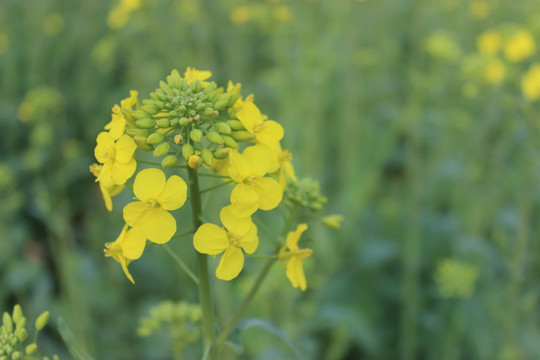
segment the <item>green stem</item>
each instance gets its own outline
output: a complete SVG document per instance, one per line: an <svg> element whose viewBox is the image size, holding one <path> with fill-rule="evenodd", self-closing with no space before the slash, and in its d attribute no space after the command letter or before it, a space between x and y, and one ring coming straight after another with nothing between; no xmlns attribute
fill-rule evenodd
<svg viewBox="0 0 540 360"><path fill-rule="evenodd" d="M252 287L240 305L231 318L223 328L218 337L218 344L222 344L227 338L237 323L240 317L249 304L260 287L260 286L267 275L271 267L274 263L276 259L270 259L259 274Z"/></svg>
<svg viewBox="0 0 540 360"><path fill-rule="evenodd" d="M186 273L197 285L199 285L199 281L197 277L189 268L180 258L177 254L175 254L168 244L164 244L164 246L166 250L177 263Z"/></svg>
<svg viewBox="0 0 540 360"><path fill-rule="evenodd" d="M227 181L229 182L224 182L200 191L201 194L218 188L222 187L231 183L233 181Z"/></svg>
<svg viewBox="0 0 540 360"><path fill-rule="evenodd" d="M252 255L246 254L245 256L249 258L262 259L277 259L280 257L277 255Z"/></svg>
<svg viewBox="0 0 540 360"><path fill-rule="evenodd" d="M137 164L138 163L141 163L150 165L154 165L161 166L161 164L156 162L154 162L143 160L136 159Z"/></svg>
<svg viewBox="0 0 540 360"><path fill-rule="evenodd" d="M207 255L196 252L199 276L199 295L202 312L202 316L204 340L204 345L205 349L209 347L210 359L217 359L217 348L214 346L215 342L215 338L212 301L211 296L209 276L207 261ZM188 173L193 222L195 231L202 225L201 214L202 216L201 199L197 170L187 167Z"/></svg>
<svg viewBox="0 0 540 360"><path fill-rule="evenodd" d="M175 239L180 238L184 236L189 234L193 234L194 232L194 230L190 230L179 234L172 237L171 239Z"/></svg>
<svg viewBox="0 0 540 360"><path fill-rule="evenodd" d="M221 178L226 179L230 179L230 177L228 176L216 174L208 174L201 173L197 174L200 176L209 177Z"/></svg>

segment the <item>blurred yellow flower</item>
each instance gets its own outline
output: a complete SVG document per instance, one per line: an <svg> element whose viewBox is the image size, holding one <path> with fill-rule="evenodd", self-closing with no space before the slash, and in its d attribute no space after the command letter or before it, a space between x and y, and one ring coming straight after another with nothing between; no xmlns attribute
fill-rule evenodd
<svg viewBox="0 0 540 360"><path fill-rule="evenodd" d="M124 219L129 226L141 230L145 237L154 243L163 244L169 241L176 231L176 220L168 211L179 209L185 203L187 196L187 186L184 180L178 176L174 175L167 180L165 174L161 170L152 168L143 170L137 174L133 187L134 194L138 200L130 203L125 206L123 212Z"/></svg>
<svg viewBox="0 0 540 360"><path fill-rule="evenodd" d="M438 264L434 277L434 278L439 287L439 291L443 297L452 298L467 298L471 296L474 290L475 283L479 275L478 270L475 266L464 264L459 261L451 259L445 259Z"/></svg>
<svg viewBox="0 0 540 360"><path fill-rule="evenodd" d="M2 32L0 32L0 55L4 54L8 50L9 46L9 37L6 33Z"/></svg>
<svg viewBox="0 0 540 360"><path fill-rule="evenodd" d="M134 284L134 280L128 269L128 266L131 261L139 258L143 253L146 241L146 240L143 234L135 229L128 229L128 225L125 225L120 235L114 242L105 244L106 249L104 251L106 257L111 257L121 264L123 270L127 278Z"/></svg>
<svg viewBox="0 0 540 360"><path fill-rule="evenodd" d="M289 7L284 5L280 5L282 6L277 6L273 11L274 18L279 21L287 21L291 19L292 17L292 13Z"/></svg>
<svg viewBox="0 0 540 360"><path fill-rule="evenodd" d="M239 6L235 8L234 8L230 15L230 18L233 23L239 24L243 24L247 22L251 19L251 13L250 9L246 6Z"/></svg>
<svg viewBox="0 0 540 360"><path fill-rule="evenodd" d="M109 131L113 139L117 140L120 136L124 134L126 127L126 119L123 113L122 114L122 109L131 111L138 101L137 96L138 96L138 92L134 90L130 90L130 97L122 100L120 106L114 105L112 109L112 119L104 128Z"/></svg>
<svg viewBox="0 0 540 360"><path fill-rule="evenodd" d="M477 41L477 45L479 52L485 55L492 55L496 54L499 50L501 46L501 36L497 32L493 31L487 31L478 36Z"/></svg>
<svg viewBox="0 0 540 360"><path fill-rule="evenodd" d="M472 16L478 19L483 19L488 16L489 10L490 10L488 1L482 0L477 0L479 1L474 1L470 4L469 9L470 12Z"/></svg>
<svg viewBox="0 0 540 360"><path fill-rule="evenodd" d="M212 255L216 255L224 251L216 272L216 277L223 280L231 280L238 276L243 267L244 261L243 249L247 254L251 254L256 251L258 244L257 228L252 222L250 216L242 217L238 217L233 214L231 206L227 206L222 209L220 213L220 218L225 229L213 224L208 223L200 226L194 235L193 243L196 250L201 253Z"/></svg>
<svg viewBox="0 0 540 360"><path fill-rule="evenodd" d="M112 211L112 197L120 193L124 187L124 185L118 185L113 182L111 178L105 178L100 181L98 180L101 170L103 166L98 164L92 164L90 167L90 172L96 177L96 181L98 181L100 188L106 207L108 211Z"/></svg>
<svg viewBox="0 0 540 360"><path fill-rule="evenodd" d="M427 52L432 56L444 60L454 60L460 56L461 52L459 45L453 38L451 35L445 32L437 32L427 37L424 41L424 47Z"/></svg>
<svg viewBox="0 0 540 360"><path fill-rule="evenodd" d="M528 31L524 30L519 30L512 35L506 42L504 48L504 53L507 59L512 62L518 62L523 60L531 56L535 51L535 42L533 37Z"/></svg>
<svg viewBox="0 0 540 360"><path fill-rule="evenodd" d="M44 30L45 34L52 37L57 35L63 31L65 23L64 19L61 15L57 14L52 14L47 17L44 21Z"/></svg>
<svg viewBox="0 0 540 360"><path fill-rule="evenodd" d="M194 69L196 68L187 67L187 68L184 74L184 77L188 84L189 84L196 81L200 81L202 87L204 87L209 83L206 81L204 81L212 76L212 73L209 71L205 71Z"/></svg>
<svg viewBox="0 0 540 360"><path fill-rule="evenodd" d="M343 221L343 216L338 214L333 214L325 217L321 220L323 224L329 228L333 229L337 229L336 230L340 228Z"/></svg>
<svg viewBox="0 0 540 360"><path fill-rule="evenodd" d="M116 7L111 10L108 15L107 20L107 24L109 28L113 30L117 30L125 26L129 20L130 12L120 7Z"/></svg>
<svg viewBox="0 0 540 360"><path fill-rule="evenodd" d="M506 66L501 60L497 59L491 59L484 69L484 78L490 83L495 85L501 83L504 78L506 74Z"/></svg>
<svg viewBox="0 0 540 360"><path fill-rule="evenodd" d="M122 0L120 4L120 7L128 11L133 11L139 8L141 4L141 0Z"/></svg>
<svg viewBox="0 0 540 360"><path fill-rule="evenodd" d="M312 249L299 249L298 242L302 234L309 227L305 224L300 224L295 231L291 232L287 235L286 243L279 252L279 257L283 264L287 259L286 270L286 274L293 287L298 288L305 292L307 285L302 263L303 260L312 255Z"/></svg>
<svg viewBox="0 0 540 360"><path fill-rule="evenodd" d="M256 105L250 102L246 102L241 110L236 115L238 119L246 129L250 133L254 135L258 143L263 144L272 149L277 150L279 146L279 141L283 138L284 132L283 127L278 123L274 121L265 119Z"/></svg>
<svg viewBox="0 0 540 360"><path fill-rule="evenodd" d="M107 182L110 178L114 184L123 184L134 174L136 167L136 162L133 156L137 146L132 138L127 135L122 135L116 142L108 132L101 132L97 138L97 145L94 150L95 157L103 166L97 180Z"/></svg>
<svg viewBox="0 0 540 360"><path fill-rule="evenodd" d="M530 100L534 101L540 99L540 64L537 63L532 65L528 72L523 76L521 83L522 91L525 97Z"/></svg>

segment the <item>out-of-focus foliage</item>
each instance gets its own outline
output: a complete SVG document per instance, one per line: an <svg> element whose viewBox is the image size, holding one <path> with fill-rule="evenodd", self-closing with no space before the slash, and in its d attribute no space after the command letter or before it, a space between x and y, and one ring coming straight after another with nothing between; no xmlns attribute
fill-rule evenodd
<svg viewBox="0 0 540 360"><path fill-rule="evenodd" d="M284 140L294 155L297 172L322 180L320 191L327 199L328 212L345 215L341 229L311 228L313 256L304 262L309 285L306 293L292 291L282 271L274 270L245 315L272 319L295 344L306 359L534 359L540 357L538 223L540 201L539 130L540 5L537 1L469 0L375 0L221 1L199 0L38 1L1 0L0 9L0 309L7 310L19 302L33 318L46 309L65 320L81 347L98 359L169 358L169 348L152 337L141 339L136 334L137 322L155 304L165 300L197 301L190 281L160 247L149 247L145 259L130 268L138 282L133 287L116 265L103 257L102 247L120 233L121 208L108 215L89 169L96 135L110 119L110 108L133 89L149 92L172 68L210 69L220 84L231 78L242 83L245 93L257 93L257 103L288 129ZM240 358L272 359L293 358L292 350L275 335L257 328L233 334L246 352ZM233 284L215 281L218 319L227 318L254 280L253 272L245 271ZM57 332L49 325L40 335L40 350L69 358ZM258 228L271 232L275 219L270 217Z"/></svg>

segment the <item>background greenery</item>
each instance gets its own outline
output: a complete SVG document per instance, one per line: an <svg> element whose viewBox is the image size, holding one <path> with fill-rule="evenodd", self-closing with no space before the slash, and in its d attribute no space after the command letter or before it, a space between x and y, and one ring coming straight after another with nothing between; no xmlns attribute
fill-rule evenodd
<svg viewBox="0 0 540 360"><path fill-rule="evenodd" d="M292 288L277 265L245 316L270 319L290 337L305 359L540 359L538 219L540 207L539 122L538 104L524 97L519 83L533 62L540 61L537 53L519 62L510 62L499 55L506 73L500 82L487 76L475 39L487 29L507 33L519 28L540 39L540 4L536 1L471 0L265 1L155 0L127 1L1 0L0 13L0 310L8 310L18 302L32 318L48 308L54 320L61 315L82 347L97 359L169 359L170 347L166 336L137 337L138 318L164 299L197 301L194 287L161 247L150 247L142 259L130 267L138 285L127 282L118 264L102 256L104 243L115 239L122 225L120 205L109 215L87 166L92 163L96 135L110 119L110 109L133 89L147 95L175 67L182 73L186 66L212 71L218 83L242 82L244 94L255 93L258 107L286 128L284 143L292 151L297 174L320 180L322 193L330 199L324 213L343 213L345 220L339 232L314 224L309 235L313 256L305 262L309 289L304 293ZM294 353L280 338L257 327L233 336L244 348L243 359L293 359ZM219 319L227 318L250 285L260 264L254 261L234 283L214 281ZM40 336L43 351L70 358L53 321ZM189 237L171 244L179 252L189 248ZM189 227L189 210L183 210L177 219ZM198 343L186 353L196 359ZM182 257L194 262L190 252Z"/></svg>

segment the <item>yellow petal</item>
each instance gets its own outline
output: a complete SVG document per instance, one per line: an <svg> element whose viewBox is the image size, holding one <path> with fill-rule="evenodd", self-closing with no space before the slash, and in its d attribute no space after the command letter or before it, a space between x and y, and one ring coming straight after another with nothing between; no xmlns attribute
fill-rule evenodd
<svg viewBox="0 0 540 360"><path fill-rule="evenodd" d="M270 168L271 164L271 160L272 154L267 150L265 146L255 145L247 148L243 151L242 155L248 164L250 169L249 174L258 177L262 177L267 173Z"/></svg>
<svg viewBox="0 0 540 360"><path fill-rule="evenodd" d="M241 184L237 184L235 188L232 190L230 199L232 208L231 207L232 213L236 216L241 217L250 216L256 211L259 205L259 196L257 192L252 185Z"/></svg>
<svg viewBox="0 0 540 360"><path fill-rule="evenodd" d="M229 167L229 175L235 182L240 183L242 182L251 175L251 170L249 165L245 158L241 154L236 151L231 151L229 157L230 166Z"/></svg>
<svg viewBox="0 0 540 360"><path fill-rule="evenodd" d="M272 149L277 150L279 146L279 141L283 138L284 132L283 127L278 123L272 120L264 121L264 129L257 133L256 136L257 141L271 148Z"/></svg>
<svg viewBox="0 0 540 360"><path fill-rule="evenodd" d="M114 140L116 140L120 138L124 133L126 124L126 120L122 114L114 114L113 112L111 122L108 123L105 127L106 130L109 130L109 132Z"/></svg>
<svg viewBox="0 0 540 360"><path fill-rule="evenodd" d="M262 117L260 112L256 105L250 102L246 102L241 110L237 112L237 117L248 132L252 133L254 132L254 128L256 124Z"/></svg>
<svg viewBox="0 0 540 360"><path fill-rule="evenodd" d="M107 132L101 132L97 138L97 144L94 150L94 154L99 163L103 163L110 162L113 160L110 156L114 154L115 150L115 143L111 135Z"/></svg>
<svg viewBox="0 0 540 360"><path fill-rule="evenodd" d="M183 179L179 176L173 175L168 179L164 188L161 194L156 199L163 209L168 210L175 210L181 207L185 203L187 196L187 185Z"/></svg>
<svg viewBox="0 0 540 360"><path fill-rule="evenodd" d="M239 242L240 247L242 247L247 254L251 254L255 252L258 246L259 240L257 234L257 229L256 225L252 223L248 231L242 238Z"/></svg>
<svg viewBox="0 0 540 360"><path fill-rule="evenodd" d="M252 223L250 216L245 216L241 217L234 215L231 205L222 208L220 214L220 218L222 223L227 230L232 233L236 235L243 235L248 232L249 228Z"/></svg>
<svg viewBox="0 0 540 360"><path fill-rule="evenodd" d="M128 163L132 158L137 146L134 140L130 136L126 135L122 135L116 143L116 150L115 161L122 163Z"/></svg>
<svg viewBox="0 0 540 360"><path fill-rule="evenodd" d="M121 247L124 257L133 260L140 258L144 250L146 242L146 238L140 230L133 228L128 231L126 236L122 243L121 242Z"/></svg>
<svg viewBox="0 0 540 360"><path fill-rule="evenodd" d="M99 184L100 188L105 204L106 207L109 212L112 211L112 201L111 196L107 188L100 182Z"/></svg>
<svg viewBox="0 0 540 360"><path fill-rule="evenodd" d="M286 243L289 249L294 252L294 251L298 251L298 242L303 232L308 228L307 224L303 223L304 224L299 224L296 230L291 232L287 235Z"/></svg>
<svg viewBox="0 0 540 360"><path fill-rule="evenodd" d="M227 249L230 243L228 239L226 231L222 228L218 226L213 224L208 223L200 226L195 233L193 240L193 244L196 250L200 253L212 255L216 255L222 252Z"/></svg>
<svg viewBox="0 0 540 360"><path fill-rule="evenodd" d="M135 284L134 280L128 269L127 264L128 266L126 259L124 258L120 258L122 259L118 260L121 265L124 272L127 278L134 284Z"/></svg>
<svg viewBox="0 0 540 360"><path fill-rule="evenodd" d="M145 211L139 225L145 236L151 241L158 244L164 244L170 240L176 231L176 221L172 215L163 209L153 208Z"/></svg>
<svg viewBox="0 0 540 360"><path fill-rule="evenodd" d="M286 275L291 282L294 288L300 287L303 292L305 290L307 285L305 276L302 265L302 261L295 256L293 256L290 260L287 265Z"/></svg>
<svg viewBox="0 0 540 360"><path fill-rule="evenodd" d="M166 179L165 174L161 170L154 168L146 169L139 172L136 177L133 188L136 197L143 202L145 202L151 199L157 200L158 196L162 193L165 188L166 184Z"/></svg>
<svg viewBox="0 0 540 360"><path fill-rule="evenodd" d="M231 280L238 276L241 271L243 267L244 261L244 256L241 249L230 245L222 256L220 262L216 271L216 277L223 280Z"/></svg>
<svg viewBox="0 0 540 360"><path fill-rule="evenodd" d="M256 184L254 184L254 188L258 195L259 202L257 207L263 210L269 210L273 209L278 206L282 199L283 194L281 185L275 180L268 177L264 177L257 180Z"/></svg>
<svg viewBox="0 0 540 360"><path fill-rule="evenodd" d="M135 201L127 204L123 210L123 216L124 220L129 226L134 227L139 225L147 208L143 203L139 201Z"/></svg>
<svg viewBox="0 0 540 360"><path fill-rule="evenodd" d="M116 162L111 166L111 177L114 183L120 185L125 183L133 174L135 172L137 163L133 157L128 163L124 164Z"/></svg>

